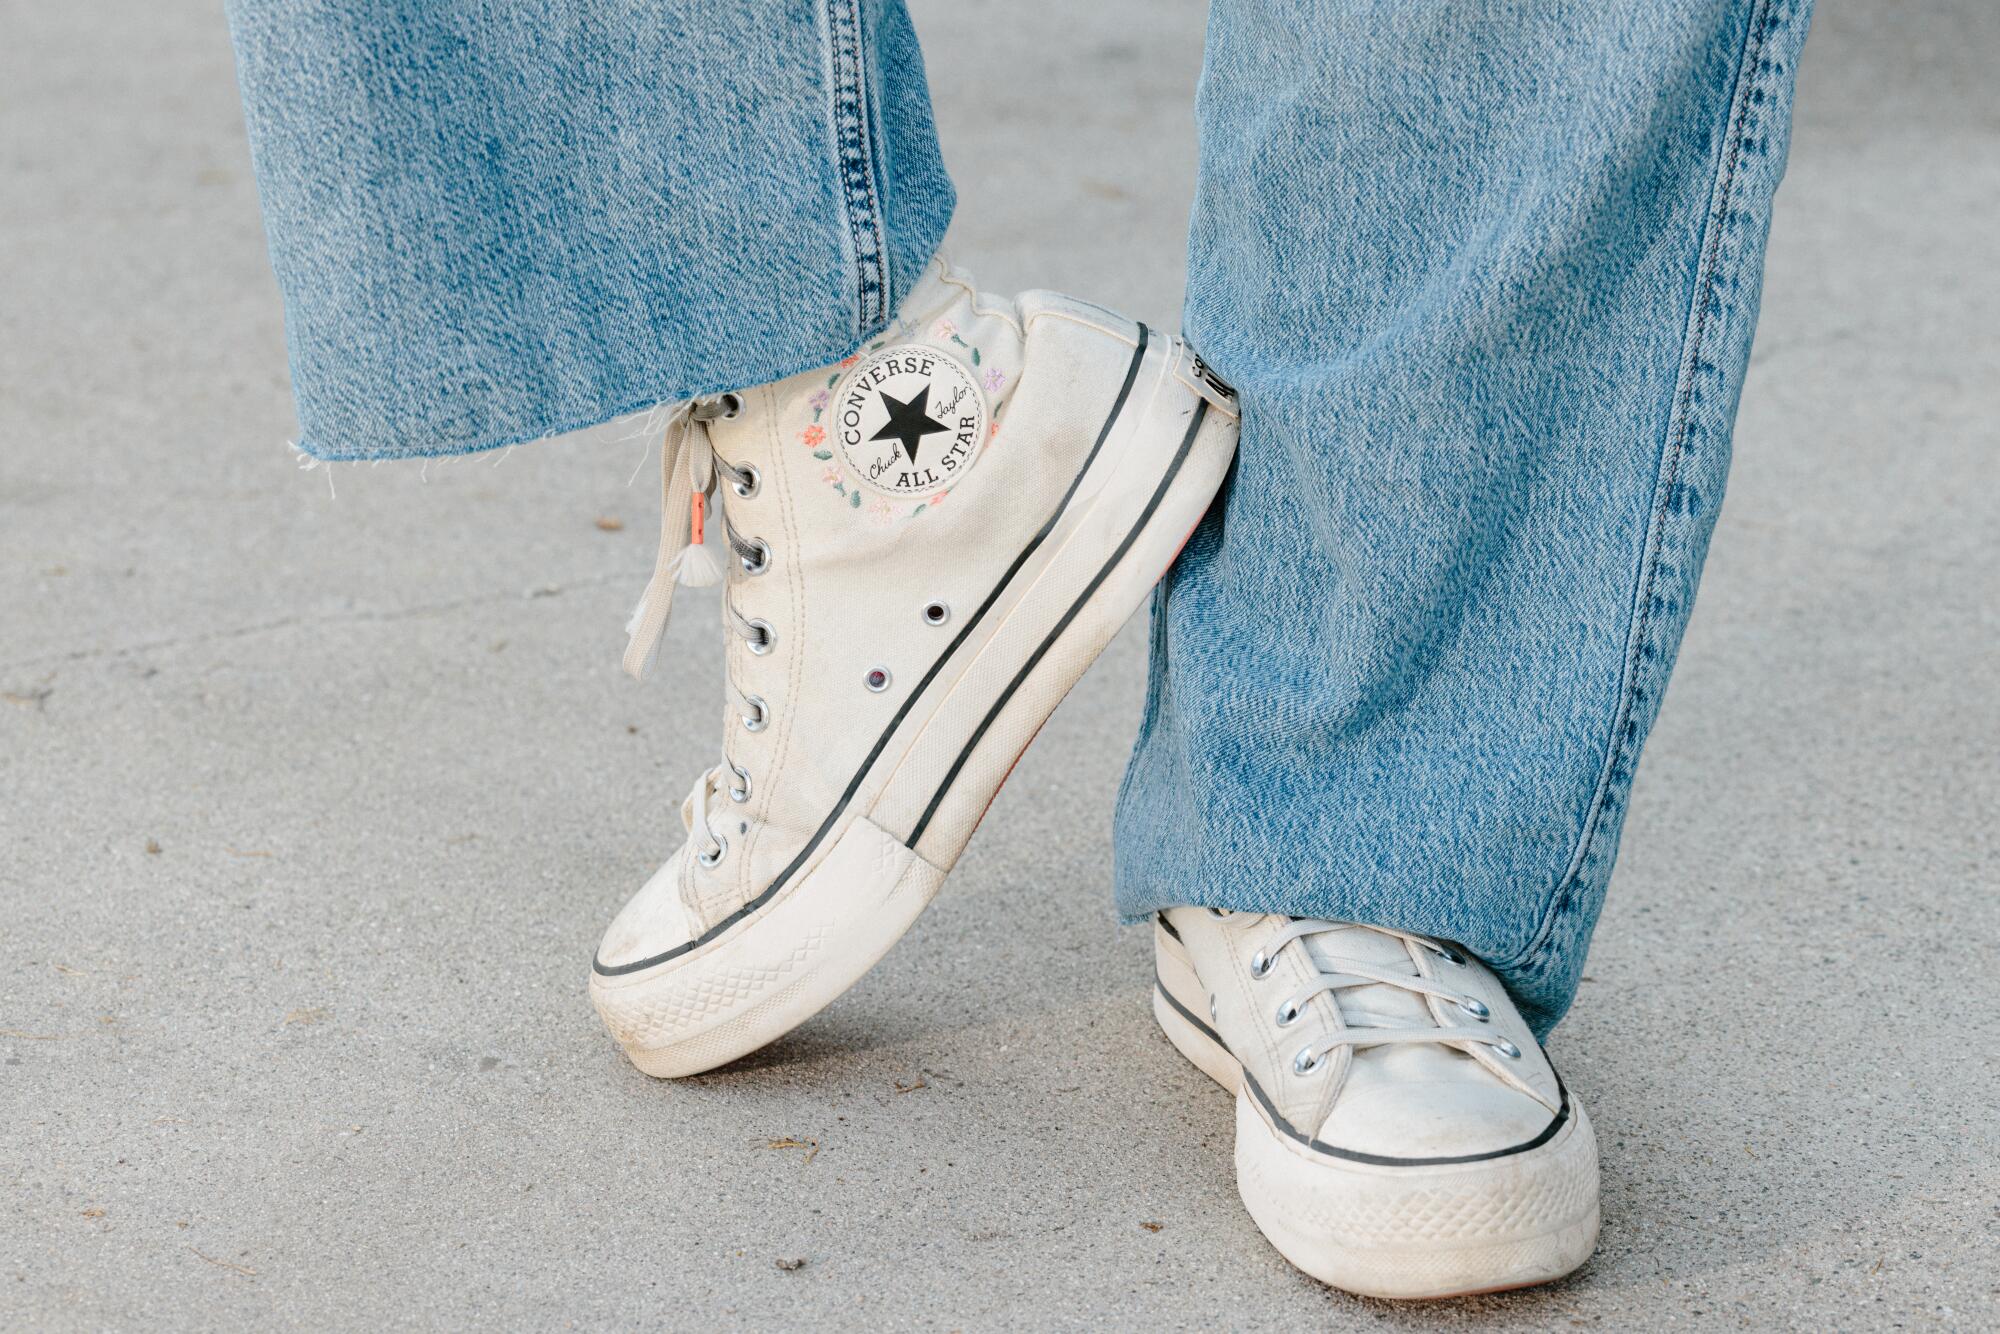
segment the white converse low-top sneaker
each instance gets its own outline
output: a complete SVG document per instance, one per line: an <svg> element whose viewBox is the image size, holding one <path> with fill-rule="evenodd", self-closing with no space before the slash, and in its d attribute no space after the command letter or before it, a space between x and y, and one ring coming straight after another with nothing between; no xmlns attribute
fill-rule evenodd
<svg viewBox="0 0 2000 1334"><path fill-rule="evenodd" d="M590 994L607 1027L640 1069L657 1077L695 1074L741 1056L791 1030L851 985L901 937L939 888L1010 769L1054 708L1170 565L1222 482L1237 440L1234 398L1177 339L1051 292L993 300L940 263L905 302L895 327L846 362L766 386L683 404L670 425L662 471L667 527L653 581L635 616L627 669L641 671L662 633L675 582L721 582L728 682L721 761L699 779L679 810L688 840L612 922L593 963Z"/></svg>
<svg viewBox="0 0 2000 1334"><path fill-rule="evenodd" d="M1597 1154L1591 1128L1493 973L1454 945L1407 933L1326 921L1177 908L1157 916L1155 1015L1170 1040L1190 1061L1236 1095L1236 1166L1240 1195L1257 1226L1289 1261L1322 1282L1362 1295L1393 1298L1443 1297L1532 1285L1567 1274L1592 1254L1599 1226Z"/></svg>

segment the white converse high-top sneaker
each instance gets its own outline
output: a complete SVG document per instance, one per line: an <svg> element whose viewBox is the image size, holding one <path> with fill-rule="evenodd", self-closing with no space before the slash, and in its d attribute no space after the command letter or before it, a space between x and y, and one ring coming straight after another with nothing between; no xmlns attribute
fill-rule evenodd
<svg viewBox="0 0 2000 1334"><path fill-rule="evenodd" d="M1157 916L1155 1016L1170 1040L1196 1066L1236 1094L1236 1166L1240 1195L1257 1226L1288 1260L1322 1282L1359 1294L1393 1298L1441 1297L1525 1286L1554 1279L1580 1266L1594 1249L1599 1225L1597 1147L1581 1105L1568 1093L1493 973L1451 944L1407 933L1325 921L1176 908Z"/></svg>
<svg viewBox="0 0 2000 1334"><path fill-rule="evenodd" d="M792 1029L850 986L900 938L939 888L1010 769L1050 713L1169 566L1223 481L1236 441L1235 400L1179 341L1054 293L1030 292L1011 302L978 295L963 276L937 264L904 304L895 328L841 365L683 406L670 430L663 473L668 530L626 662L637 674L659 639L675 582L722 581L728 683L721 757L680 806L688 840L613 921L595 958L589 989L606 1026L645 1073L684 1076L736 1059Z"/></svg>

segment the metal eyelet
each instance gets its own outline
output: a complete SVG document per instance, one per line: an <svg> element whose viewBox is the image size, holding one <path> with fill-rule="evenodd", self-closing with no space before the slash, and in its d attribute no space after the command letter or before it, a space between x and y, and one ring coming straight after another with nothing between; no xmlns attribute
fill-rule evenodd
<svg viewBox="0 0 2000 1334"><path fill-rule="evenodd" d="M753 464L744 464L736 471L747 475L747 480L739 478L733 482L732 488L739 497L746 500L756 497L761 488L761 471Z"/></svg>
<svg viewBox="0 0 2000 1334"><path fill-rule="evenodd" d="M927 604L923 609L921 614L924 622L933 627L941 626L947 623L950 617L950 608L946 603L934 601Z"/></svg>
<svg viewBox="0 0 2000 1334"><path fill-rule="evenodd" d="M756 632L755 638L747 638L749 649L754 655L762 656L771 652L776 640L775 630L769 623L760 619L754 619L747 622L748 629Z"/></svg>
<svg viewBox="0 0 2000 1334"><path fill-rule="evenodd" d="M729 767L739 780L739 785L732 785L729 791L730 799L739 804L747 802L750 798L751 780L749 773L732 762Z"/></svg>
<svg viewBox="0 0 2000 1334"><path fill-rule="evenodd" d="M1490 1022L1491 1009L1475 997L1469 995L1460 998L1457 1002L1458 1007L1465 1013L1481 1022Z"/></svg>
<svg viewBox="0 0 2000 1334"><path fill-rule="evenodd" d="M863 679L863 683L868 690L874 693L880 693L887 690L890 686L892 681L891 673L884 667L877 666L868 670Z"/></svg>
<svg viewBox="0 0 2000 1334"><path fill-rule="evenodd" d="M1219 1022L1217 999L1215 995L1210 993L1208 1003L1208 1011L1210 1016L1211 1022Z"/></svg>
<svg viewBox="0 0 2000 1334"><path fill-rule="evenodd" d="M772 552L769 544L760 538L752 540L758 554L754 560L749 557L740 557L740 563L744 571L751 576L761 575L770 568Z"/></svg>
<svg viewBox="0 0 2000 1334"><path fill-rule="evenodd" d="M760 696L747 696L745 702L754 708L754 714L740 715L741 723L748 732L760 732L767 727L769 719L769 707Z"/></svg>
<svg viewBox="0 0 2000 1334"><path fill-rule="evenodd" d="M744 402L736 392L726 392L718 395L704 396L695 398L690 416L696 421L727 420L740 416Z"/></svg>
<svg viewBox="0 0 2000 1334"><path fill-rule="evenodd" d="M1268 974L1272 965L1272 961L1263 950L1259 950L1254 954L1249 962L1249 975L1254 980L1260 980Z"/></svg>
<svg viewBox="0 0 2000 1334"><path fill-rule="evenodd" d="M722 861L728 850L728 843L726 838L715 834L716 846L713 851L705 850L697 853L696 860L703 868L713 868Z"/></svg>
<svg viewBox="0 0 2000 1334"><path fill-rule="evenodd" d="M1300 1076L1307 1076L1317 1071L1324 1062L1325 1057L1311 1055L1311 1047L1303 1047L1296 1054L1292 1063L1293 1073Z"/></svg>
<svg viewBox="0 0 2000 1334"><path fill-rule="evenodd" d="M1518 1046L1505 1039L1498 1039L1487 1044L1508 1060L1519 1059L1522 1053Z"/></svg>
<svg viewBox="0 0 2000 1334"><path fill-rule="evenodd" d="M1467 963L1465 957L1453 947L1440 943L1435 946L1438 953L1449 962L1458 966L1463 966Z"/></svg>
<svg viewBox="0 0 2000 1334"><path fill-rule="evenodd" d="M1300 1013L1299 1009L1288 1002L1278 1008L1275 1017L1277 1027L1286 1027L1297 1020Z"/></svg>

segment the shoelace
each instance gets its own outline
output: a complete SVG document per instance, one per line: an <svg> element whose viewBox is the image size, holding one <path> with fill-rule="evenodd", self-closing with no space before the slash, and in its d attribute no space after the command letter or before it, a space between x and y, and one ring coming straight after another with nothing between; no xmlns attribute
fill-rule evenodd
<svg viewBox="0 0 2000 1334"><path fill-rule="evenodd" d="M655 656L668 623L677 585L708 586L723 581L724 573L709 540L717 528L745 575L756 576L769 567L773 549L762 537L744 537L730 521L719 483L726 478L737 497L747 500L758 494L762 478L754 465L734 465L716 452L707 424L736 416L742 405L737 394L724 394L677 403L668 416L661 448L662 529L654 572L626 627L629 636L622 666L634 679L641 679ZM750 800L751 775L730 757L725 739L720 762L698 778L683 807L683 819L696 842L697 860L704 868L717 865L729 849L727 840L710 822L710 798L725 790L736 803ZM725 592L723 614L730 629L745 639L753 654L768 654L777 636L769 622L744 617ZM770 717L767 703L728 680L725 688L747 731L761 731Z"/></svg>
<svg viewBox="0 0 2000 1334"><path fill-rule="evenodd" d="M1327 971L1299 944L1314 974L1312 980L1281 1003L1274 1017L1281 1028L1295 1021L1312 998L1357 986L1384 985L1417 995L1445 1000L1482 1024L1490 1020L1490 1008L1476 998L1416 975L1399 973L1360 960L1340 958L1341 971ZM1426 1043L1460 1046L1484 1045L1510 1061L1521 1056L1520 1048L1504 1037L1482 1035L1475 1030L1432 1024L1424 1027L1379 1025L1348 1022L1338 1031L1322 1034L1303 1045L1293 1057L1293 1072L1304 1075L1317 1070L1328 1054L1342 1047L1368 1047ZM1253 979L1266 976L1281 950L1324 932L1365 929L1430 951L1455 963L1464 963L1463 956L1448 945L1417 934L1385 928L1307 918L1293 918L1251 956L1249 967Z"/></svg>

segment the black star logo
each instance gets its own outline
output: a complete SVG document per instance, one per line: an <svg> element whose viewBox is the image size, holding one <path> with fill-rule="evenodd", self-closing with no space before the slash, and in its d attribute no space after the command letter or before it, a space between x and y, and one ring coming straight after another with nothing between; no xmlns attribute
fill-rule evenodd
<svg viewBox="0 0 2000 1334"><path fill-rule="evenodd" d="M872 436L872 440L899 439L913 466L916 462L917 446L925 435L950 431L950 427L927 416L928 395L930 387L927 383L915 398L907 402L900 401L885 391L877 391L890 414L887 423Z"/></svg>

